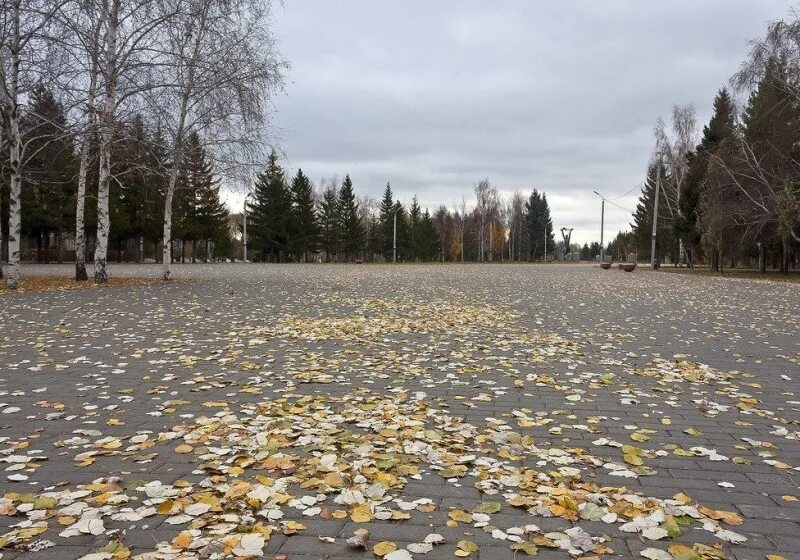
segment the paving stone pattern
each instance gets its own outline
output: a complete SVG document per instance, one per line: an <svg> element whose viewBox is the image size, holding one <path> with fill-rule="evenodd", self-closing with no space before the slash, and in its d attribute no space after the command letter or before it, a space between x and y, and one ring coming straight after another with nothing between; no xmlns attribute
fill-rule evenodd
<svg viewBox="0 0 800 560"><path fill-rule="evenodd" d="M764 559L769 554L800 559L800 287L796 284L635 271L631 274L584 265L196 265L175 265L175 282L156 285L0 296L0 460L2 558L149 558L223 558L247 551L242 534L260 535L256 550L266 558L376 558L372 546L388 540L398 549L389 558L452 558L461 553L480 560L525 558L515 542L538 543L538 558L640 558L642 550L694 545L699 558ZM652 540L660 533L619 529L637 517L662 520L680 505L700 514L681 516L680 535ZM115 265L112 276L158 276L158 267ZM444 538L424 554L407 551L433 533ZM102 530L58 534L91 519L102 519ZM69 274L69 267L25 267L25 274ZM361 528L370 531L364 549L345 541ZM192 503L211 503L210 511L186 509ZM32 504L26 493L53 498ZM97 552L111 542L121 552Z"/></svg>

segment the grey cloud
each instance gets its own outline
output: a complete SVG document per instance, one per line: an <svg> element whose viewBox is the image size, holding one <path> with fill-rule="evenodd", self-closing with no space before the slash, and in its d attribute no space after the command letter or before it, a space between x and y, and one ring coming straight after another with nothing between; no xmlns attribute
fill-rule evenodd
<svg viewBox="0 0 800 560"><path fill-rule="evenodd" d="M415 192L424 205L450 204L463 195L470 201L474 183L487 175L504 193L536 187L548 193L556 224L576 227L574 239L580 242L599 238L599 200L591 193L594 188L612 197L621 195L643 179L652 143L652 128L658 115L668 115L672 103L695 103L701 121L708 119L714 93L736 69L747 51L747 41L761 34L767 21L784 16L788 5L778 0L647 3L635 1L550 3L521 1L500 3L414 0L402 2L291 0L275 10L275 25L283 53L292 63L286 95L277 100L276 122L289 169L300 167L312 178L350 173L359 192L377 198L388 180L401 198L409 200ZM630 215L607 207L606 236L628 227ZM635 206L636 193L616 202L628 208Z"/></svg>

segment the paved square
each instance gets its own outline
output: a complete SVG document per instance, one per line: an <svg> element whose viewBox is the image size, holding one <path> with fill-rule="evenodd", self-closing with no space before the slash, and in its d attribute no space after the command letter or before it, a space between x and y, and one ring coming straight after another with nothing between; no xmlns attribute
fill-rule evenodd
<svg viewBox="0 0 800 560"><path fill-rule="evenodd" d="M322 265L177 265L173 284L0 296L0 459L3 463L0 532L1 558L238 558L525 558L565 558L735 559L800 558L800 289L799 285L636 271L632 274L580 265L350 266ZM115 266L111 274L157 276L156 267ZM42 266L26 273L53 273Z"/></svg>

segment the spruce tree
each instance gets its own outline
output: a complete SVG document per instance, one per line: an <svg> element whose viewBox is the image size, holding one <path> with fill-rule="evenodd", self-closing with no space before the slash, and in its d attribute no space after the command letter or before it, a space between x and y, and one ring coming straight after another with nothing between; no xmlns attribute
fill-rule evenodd
<svg viewBox="0 0 800 560"><path fill-rule="evenodd" d="M385 261L389 262L393 260L394 237L394 211L396 207L393 198L393 194L389 183L387 182L381 202L379 213L380 231L380 236L379 240L382 254Z"/></svg>
<svg viewBox="0 0 800 560"><path fill-rule="evenodd" d="M409 228L410 244L408 258L412 260L419 260L423 257L424 249L423 233L421 229L422 216L422 212L416 195L412 198L412 202L409 211Z"/></svg>
<svg viewBox="0 0 800 560"><path fill-rule="evenodd" d="M751 246L760 241L781 257L779 261L781 272L788 273L790 241L786 228L780 226L785 216L779 208L783 208L788 183L796 183L797 171L796 161L800 161L800 144L796 141L800 134L800 106L793 97L787 85L791 80L788 76L786 60L774 57L767 65L764 75L750 97L742 119L744 139L752 153L751 158L758 164L749 164L737 173L748 195L738 192L736 197L729 196L723 201L727 215L739 215L739 220L729 219L730 228L741 245L746 244ZM775 208L768 211L762 205L753 202L753 200L771 200ZM753 174L752 167L757 167L757 174Z"/></svg>
<svg viewBox="0 0 800 560"><path fill-rule="evenodd" d="M633 223L631 223L634 244L639 255L646 255L650 258L654 203L655 199L657 172L657 164L651 164L648 169L648 173L633 216ZM660 204L657 238L658 242L657 249L657 255L660 247L671 247L674 243L673 229L665 209L662 197ZM661 172L662 187L666 180L666 169L662 165ZM664 196L662 191L661 196Z"/></svg>
<svg viewBox="0 0 800 560"><path fill-rule="evenodd" d="M674 223L675 234L683 239L687 251L688 263L692 267L693 255L699 249L701 238L700 209L707 178L709 163L711 156L721 143L733 137L735 130L735 118L733 102L727 90L723 87L714 99L714 113L708 125L704 127L702 140L695 150L687 156L688 168L685 187L680 200L680 213L675 216ZM635 234L638 240L641 234Z"/></svg>
<svg viewBox="0 0 800 560"><path fill-rule="evenodd" d="M172 242L179 242L179 260L184 263L185 257L186 242L192 237L192 219L194 203L194 197L189 187L189 183L188 176L186 172L186 166L182 164L180 173L178 177L172 207Z"/></svg>
<svg viewBox="0 0 800 560"><path fill-rule="evenodd" d="M410 226L410 221L408 212L398 199L395 203L395 211L397 215L397 261L404 261L410 260L412 252L412 248Z"/></svg>
<svg viewBox="0 0 800 560"><path fill-rule="evenodd" d="M383 238L382 225L379 216L373 215L369 218L367 225L367 256L368 260L373 261L377 255L383 255L384 248L383 245Z"/></svg>
<svg viewBox="0 0 800 560"><path fill-rule="evenodd" d="M271 260L275 262L279 262L287 257L291 219L291 194L287 186L284 172L278 163L276 151L272 150L268 160L267 168L256 179L248 226L254 248L258 253L261 260Z"/></svg>
<svg viewBox="0 0 800 560"><path fill-rule="evenodd" d="M364 237L364 227L359 213L352 182L348 174L343 182L338 194L339 230L341 245L341 249L344 255L345 259L350 260L356 258L363 249Z"/></svg>
<svg viewBox="0 0 800 560"><path fill-rule="evenodd" d="M545 195L534 188L524 207L524 225L526 232L523 244L529 260L538 260L544 258L545 246L548 253L555 247L555 239L549 206Z"/></svg>
<svg viewBox="0 0 800 560"><path fill-rule="evenodd" d="M136 242L136 261L143 261L146 241L156 243L163 235L163 202L164 192L161 187L159 168L160 162L156 135L150 131L141 115L136 115L127 129L127 133L121 142L122 149L118 166L121 170L117 177L122 191L120 202L124 205L123 214L127 219L129 228L123 232L124 237L132 236ZM116 215L116 222L121 218L119 213L112 210L112 218ZM112 237L116 235L112 226Z"/></svg>
<svg viewBox="0 0 800 560"><path fill-rule="evenodd" d="M555 247L555 238L552 219L550 211L549 204L547 200L546 193L542 192L542 215L541 222L544 226L546 233L547 240L546 247L543 246L543 253L545 250L549 253L553 251ZM565 249L569 252L569 247Z"/></svg>
<svg viewBox="0 0 800 560"><path fill-rule="evenodd" d="M299 169L292 181L291 189L292 205L292 232L291 249L296 258L307 261L311 252L316 248L319 237L319 226L313 196L313 190L308 177L303 174L302 169Z"/></svg>
<svg viewBox="0 0 800 560"><path fill-rule="evenodd" d="M427 262L437 260L440 246L440 240L438 232L435 226L434 221L428 209L426 209L422 215L420 220L418 236L418 254L420 259Z"/></svg>
<svg viewBox="0 0 800 560"><path fill-rule="evenodd" d="M115 138L111 147L112 155L112 160L119 163L116 170L115 179L110 182L109 189L109 202L108 209L110 224L108 235L108 260L116 259L120 263L126 254L125 247L127 240L133 236L133 218L132 209L135 205L129 201L130 195L135 189L129 187L125 181L135 180L135 175L138 170L136 164L130 161L127 152L129 147L126 129L120 125L114 132Z"/></svg>
<svg viewBox="0 0 800 560"><path fill-rule="evenodd" d="M220 187L219 180L215 177L212 165L198 136L193 134L187 141L187 160L185 164L188 184L187 188L193 200L190 218L190 228L192 240L201 242L204 246L203 254L206 261L212 257L212 245L225 245L228 234L227 226L228 216L227 208L220 199L219 192ZM193 260L195 255L193 246Z"/></svg>
<svg viewBox="0 0 800 560"><path fill-rule="evenodd" d="M48 87L40 85L32 90L29 109L22 115L23 128L28 134L22 139L28 143L27 152L33 154L26 167L25 178L23 182L21 211L24 234L37 237L44 252L39 251L43 261L49 261L49 237L54 234L59 261L63 252L63 233L74 229L75 201L77 186L75 179L77 167L73 138L64 134L67 124L66 112Z"/></svg>
<svg viewBox="0 0 800 560"><path fill-rule="evenodd" d="M337 192L333 186L328 186L323 192L321 204L320 221L320 242L325 255L326 263L336 259L339 251L340 225L340 216Z"/></svg>

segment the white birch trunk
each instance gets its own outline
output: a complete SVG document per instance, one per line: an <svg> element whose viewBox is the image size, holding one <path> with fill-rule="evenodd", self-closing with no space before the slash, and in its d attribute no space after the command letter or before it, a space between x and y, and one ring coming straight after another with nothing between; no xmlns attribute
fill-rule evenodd
<svg viewBox="0 0 800 560"><path fill-rule="evenodd" d="M87 124L81 152L78 182L78 189L76 199L76 219L75 242L76 253L75 276L75 281L84 281L88 280L86 263L85 210L86 186L89 161L89 142L90 126Z"/></svg>
<svg viewBox="0 0 800 560"><path fill-rule="evenodd" d="M8 289L18 289L20 281L21 203L21 187L22 183L21 170L22 143L19 133L19 126L16 107L12 112L11 133L10 180L9 215L8 251L8 269L6 279L6 285Z"/></svg>
<svg viewBox="0 0 800 560"><path fill-rule="evenodd" d="M95 282L104 283L108 281L107 258L110 225L109 204L109 196L111 177L111 148L112 138L111 123L106 119L100 142L100 157L99 180L97 207L97 234L94 258L95 274ZM106 103L107 108L110 103Z"/></svg>
<svg viewBox="0 0 800 560"><path fill-rule="evenodd" d="M489 250L488 261L491 262L493 261L493 221L491 221L489 225Z"/></svg>
<svg viewBox="0 0 800 560"><path fill-rule="evenodd" d="M90 158L90 145L89 140L91 136L95 122L94 107L96 92L96 80L97 73L96 64L93 63L89 93L87 101L87 121L84 132L84 139L81 149L78 183L78 189L76 199L76 218L75 241L76 254L75 275L75 281L85 281L89 279L86 268L86 249L85 216L86 185Z"/></svg>
<svg viewBox="0 0 800 560"><path fill-rule="evenodd" d="M105 40L106 65L105 74L105 100L101 119L102 127L100 138L100 151L99 180L97 210L97 237L94 257L95 273L95 282L104 283L108 281L107 258L110 225L109 204L109 194L111 179L111 145L113 141L113 128L116 109L117 81L117 56L119 4L121 0L111 0Z"/></svg>
<svg viewBox="0 0 800 560"><path fill-rule="evenodd" d="M19 125L19 116L18 95L20 63L20 0L16 0L13 5L12 12L12 21L13 29L10 72L10 85L9 98L4 100L9 110L9 144L10 156L9 160L10 176L8 254L8 270L6 280L7 289L18 289L20 280L21 207L22 159L22 141Z"/></svg>
<svg viewBox="0 0 800 560"><path fill-rule="evenodd" d="M174 162L170 175L165 200L163 232L163 245L162 266L163 280L168 281L171 276L172 247L171 230L172 207L175 189L176 189L178 174L178 163Z"/></svg>
<svg viewBox="0 0 800 560"><path fill-rule="evenodd" d="M180 111L174 138L172 164L167 191L165 199L164 224L163 280L168 281L171 276L171 229L172 205L179 175L182 157L183 145L190 102L194 93L195 75L205 30L210 3L206 2L197 22L198 30L195 34L192 55L187 64L186 80L183 84L184 89L182 93ZM192 258L194 259L194 250Z"/></svg>

